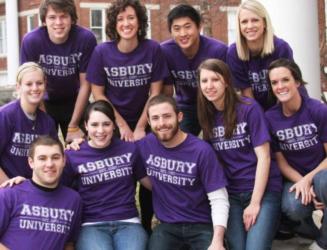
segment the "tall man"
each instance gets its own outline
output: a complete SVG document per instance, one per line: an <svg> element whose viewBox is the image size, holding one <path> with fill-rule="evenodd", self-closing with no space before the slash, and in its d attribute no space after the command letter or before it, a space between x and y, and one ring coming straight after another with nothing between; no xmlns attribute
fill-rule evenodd
<svg viewBox="0 0 327 250"><path fill-rule="evenodd" d="M164 42L160 45L166 57L171 75L169 78L165 79L164 92L169 95L173 95L174 86L178 106L184 115L183 121L181 123L181 129L194 135L198 135L201 129L198 123L196 105L197 82L196 75L196 71L201 62L209 58L215 58L226 61L227 46L220 41L200 35L201 27L201 16L191 5L181 4L172 9L169 13L167 19L168 26L172 39Z"/></svg>
<svg viewBox="0 0 327 250"><path fill-rule="evenodd" d="M67 249L73 249L73 243L78 235L81 217L81 199L77 192L58 184L65 164L65 160L62 145L59 141L48 136L40 136L31 144L28 158L29 164L33 171L32 179L24 182L11 188L0 189L0 249L45 249L50 250Z"/></svg>
<svg viewBox="0 0 327 250"><path fill-rule="evenodd" d="M60 127L66 141L71 141L74 137L79 137L83 134L79 127L80 120L84 109L88 101L90 91L90 87L86 79L86 69L92 52L96 44L96 40L93 34L88 30L76 25L77 19L76 7L73 0L43 0L39 8L39 13L43 26L32 31L25 35L22 43L21 52L21 63L28 61L34 61L40 64L44 70L47 76L47 95L45 98L45 106L46 110L54 119L56 123Z"/></svg>
<svg viewBox="0 0 327 250"><path fill-rule="evenodd" d="M183 132L179 127L179 123L182 119L182 113L178 112L174 98L163 95L152 97L148 104L148 120L153 132L148 135L143 139L137 142L145 165L147 173L151 180L152 186L154 213L161 222L154 230L150 239L149 250L169 250L178 249L182 246L188 245L195 249L217 249L224 249L223 244L224 233L227 222L229 205L227 192L225 188L226 182L222 168L218 162L215 154L211 147L205 142L190 134Z"/></svg>

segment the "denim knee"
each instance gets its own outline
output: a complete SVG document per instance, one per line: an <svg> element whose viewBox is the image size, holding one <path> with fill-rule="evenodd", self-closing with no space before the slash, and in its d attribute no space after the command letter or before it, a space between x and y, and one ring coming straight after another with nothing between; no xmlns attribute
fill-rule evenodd
<svg viewBox="0 0 327 250"><path fill-rule="evenodd" d="M319 172L314 176L313 181L314 190L319 200L325 204L326 206L327 204L327 170L323 170Z"/></svg>
<svg viewBox="0 0 327 250"><path fill-rule="evenodd" d="M286 214L291 220L296 221L300 221L308 217L312 216L313 209L311 205L304 206L301 202L301 199L295 199L295 192L289 192L289 188L294 184L292 183L288 182L284 184L282 196L282 212Z"/></svg>

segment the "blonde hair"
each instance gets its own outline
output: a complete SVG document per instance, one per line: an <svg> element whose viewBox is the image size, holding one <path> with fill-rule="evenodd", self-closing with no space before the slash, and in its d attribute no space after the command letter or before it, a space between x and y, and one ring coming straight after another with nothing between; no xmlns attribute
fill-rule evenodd
<svg viewBox="0 0 327 250"><path fill-rule="evenodd" d="M236 16L237 20L236 33L236 46L238 57L242 60L247 62L250 58L250 52L246 40L241 33L240 22L239 18L241 10L245 9L250 11L262 18L263 18L265 24L263 48L261 52L260 56L263 57L270 54L274 52L274 33L270 18L268 12L262 4L256 0L248 0L239 5Z"/></svg>
<svg viewBox="0 0 327 250"><path fill-rule="evenodd" d="M22 79L26 72L32 72L38 70L42 72L43 76L44 82L46 82L46 76L41 66L38 64L34 62L27 62L19 66L19 67L17 71L16 78L16 82L17 84L21 84Z"/></svg>

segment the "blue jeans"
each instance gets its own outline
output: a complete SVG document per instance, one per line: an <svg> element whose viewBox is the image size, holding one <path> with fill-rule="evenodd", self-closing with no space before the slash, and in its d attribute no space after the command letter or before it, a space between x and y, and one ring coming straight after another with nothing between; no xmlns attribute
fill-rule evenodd
<svg viewBox="0 0 327 250"><path fill-rule="evenodd" d="M277 192L265 192L261 202L261 208L255 224L246 233L243 222L243 214L245 209L250 203L252 192L245 192L238 194L229 194L230 207L228 224L226 234L227 241L229 250L266 250L270 249L279 223L281 200L281 194Z"/></svg>
<svg viewBox="0 0 327 250"><path fill-rule="evenodd" d="M184 108L186 107L180 108L180 110L183 114L183 119L180 124L180 128L185 132L190 133L196 136L198 136L201 131L201 127L200 127L197 115L197 110L195 105L194 107Z"/></svg>
<svg viewBox="0 0 327 250"><path fill-rule="evenodd" d="M186 246L191 250L207 250L212 240L213 232L213 228L212 224L190 223L180 223L176 224L166 223L160 223L154 230L150 238L149 242L149 246L148 250L179 250L182 246Z"/></svg>
<svg viewBox="0 0 327 250"><path fill-rule="evenodd" d="M327 249L327 220L326 216L324 216L320 230L316 226L312 218L312 213L315 209L312 203L306 206L301 203L301 198L296 200L294 192L291 193L287 190L294 184L290 182L286 182L283 189L282 206L282 211L293 221L298 223L294 228L295 232L312 239L315 239L320 247ZM326 205L327 205L327 170L323 170L316 174L313 179L313 183L314 189L318 199ZM326 215L326 207L324 210L324 215Z"/></svg>
<svg viewBox="0 0 327 250"><path fill-rule="evenodd" d="M96 225L92 225L82 226L80 234L77 243L77 250L140 250L146 250L147 240L148 236L147 235L141 224L135 223L131 223L115 221L113 222L105 222Z"/></svg>

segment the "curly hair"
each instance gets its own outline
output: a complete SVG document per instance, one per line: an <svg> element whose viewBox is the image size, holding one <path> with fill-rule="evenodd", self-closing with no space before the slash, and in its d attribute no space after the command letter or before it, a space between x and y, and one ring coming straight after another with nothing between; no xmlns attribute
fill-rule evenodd
<svg viewBox="0 0 327 250"><path fill-rule="evenodd" d="M132 7L135 11L138 20L139 28L137 35L139 41L144 40L146 37L148 26L148 18L147 14L146 9L138 0L116 0L107 11L107 18L106 33L107 35L111 40L118 41L120 40L120 37L116 29L117 21L117 16L129 6Z"/></svg>

